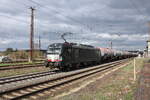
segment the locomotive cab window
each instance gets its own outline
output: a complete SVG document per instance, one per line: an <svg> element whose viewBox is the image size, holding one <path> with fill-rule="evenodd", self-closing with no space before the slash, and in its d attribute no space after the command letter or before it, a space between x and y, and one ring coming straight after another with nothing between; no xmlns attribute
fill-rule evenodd
<svg viewBox="0 0 150 100"><path fill-rule="evenodd" d="M60 54L61 52L61 48L57 48L49 47L47 51L48 54Z"/></svg>

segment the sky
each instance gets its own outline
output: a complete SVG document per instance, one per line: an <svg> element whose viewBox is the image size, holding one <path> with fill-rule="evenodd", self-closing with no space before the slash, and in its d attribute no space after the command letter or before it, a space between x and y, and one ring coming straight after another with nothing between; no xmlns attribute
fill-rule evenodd
<svg viewBox="0 0 150 100"><path fill-rule="evenodd" d="M112 40L113 49L124 50L144 50L147 44L146 42L149 38L148 33L150 30L150 25L148 24L150 21L150 15L149 11L150 5L150 0L0 0L0 51L7 49L5 48L22 49L29 49L30 23L31 10L29 9L31 6L35 8L34 43L37 44L40 36L41 38L41 48L46 49L49 44L55 43L64 42L60 35L66 32L70 32L73 34L69 34L65 37L68 42L74 42L84 44L92 45L98 47L105 47L109 48Z"/></svg>

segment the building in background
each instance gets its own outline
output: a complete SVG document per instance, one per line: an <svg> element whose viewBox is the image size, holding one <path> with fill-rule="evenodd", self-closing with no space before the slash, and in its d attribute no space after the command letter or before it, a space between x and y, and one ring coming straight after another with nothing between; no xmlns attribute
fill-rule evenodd
<svg viewBox="0 0 150 100"><path fill-rule="evenodd" d="M150 40L148 40L147 43L147 51L146 49L147 53L147 57L150 57Z"/></svg>

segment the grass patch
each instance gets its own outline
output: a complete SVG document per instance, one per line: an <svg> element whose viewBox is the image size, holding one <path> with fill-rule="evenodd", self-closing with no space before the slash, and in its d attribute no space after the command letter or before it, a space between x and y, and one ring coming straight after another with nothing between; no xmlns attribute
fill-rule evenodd
<svg viewBox="0 0 150 100"><path fill-rule="evenodd" d="M41 63L43 62L23 62L19 63L8 63L0 64L0 67L5 66L12 66L25 64L27 65L30 64L34 64L32 65L36 64Z"/></svg>
<svg viewBox="0 0 150 100"><path fill-rule="evenodd" d="M0 72L0 78L5 77L11 76L24 74L38 72L46 71L50 70L50 69L43 66L43 67L29 68L19 69L15 69L3 71Z"/></svg>

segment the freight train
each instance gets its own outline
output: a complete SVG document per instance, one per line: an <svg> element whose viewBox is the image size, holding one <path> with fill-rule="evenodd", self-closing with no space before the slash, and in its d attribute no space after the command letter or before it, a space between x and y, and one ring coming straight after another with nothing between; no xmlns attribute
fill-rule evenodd
<svg viewBox="0 0 150 100"><path fill-rule="evenodd" d="M80 44L74 43L70 43L66 42L64 43L54 43L48 46L46 57L45 66L48 67L53 68L57 68L61 70L66 70L75 69L80 66L83 65L91 65L100 64L104 62L108 62L123 59L137 56L137 54L128 52L115 50L107 48L100 48L89 45Z"/></svg>

